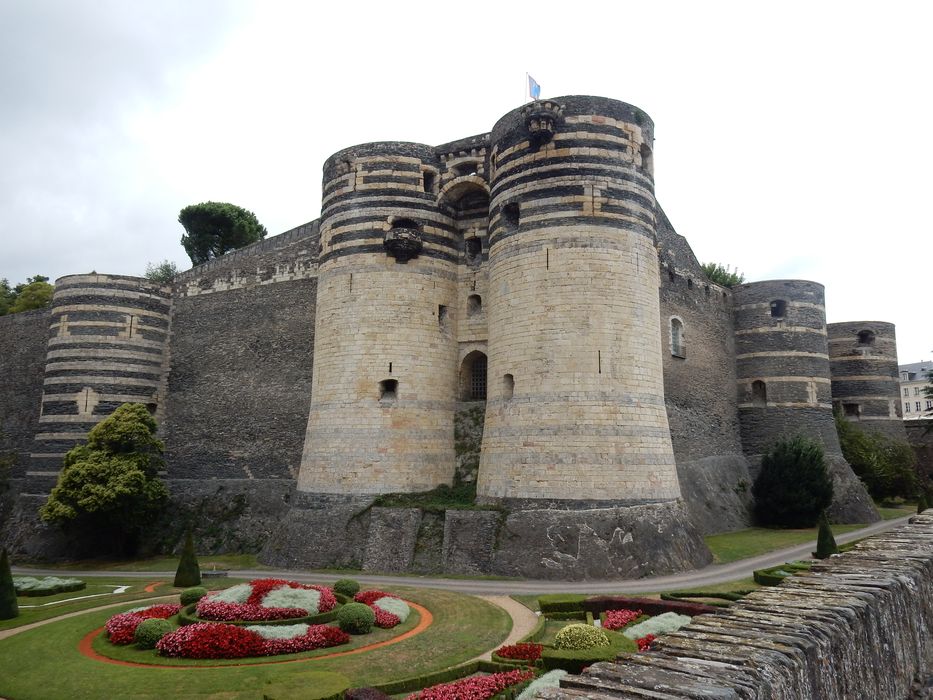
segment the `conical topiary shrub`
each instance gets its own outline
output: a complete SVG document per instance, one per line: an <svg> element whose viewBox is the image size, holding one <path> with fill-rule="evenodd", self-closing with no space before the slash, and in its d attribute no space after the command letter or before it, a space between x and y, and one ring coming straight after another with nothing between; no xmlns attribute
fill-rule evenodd
<svg viewBox="0 0 933 700"><path fill-rule="evenodd" d="M186 537L174 581L175 588L186 588L200 585L201 581L201 574L197 558L195 552L191 532L187 531Z"/></svg>
<svg viewBox="0 0 933 700"><path fill-rule="evenodd" d="M929 508L928 502L925 493L921 491L918 498L917 509L918 514L922 513Z"/></svg>
<svg viewBox="0 0 933 700"><path fill-rule="evenodd" d="M16 593L6 548L4 548L0 554L0 620L5 619L12 619L19 615Z"/></svg>
<svg viewBox="0 0 933 700"><path fill-rule="evenodd" d="M838 547L835 541L825 510L821 514L819 520L819 526L817 546L817 550L814 556L819 559L824 559L839 552Z"/></svg>

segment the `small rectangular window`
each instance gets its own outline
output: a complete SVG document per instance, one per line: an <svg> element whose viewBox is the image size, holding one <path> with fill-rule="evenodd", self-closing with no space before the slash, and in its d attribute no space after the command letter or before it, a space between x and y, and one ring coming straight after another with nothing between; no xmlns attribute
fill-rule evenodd
<svg viewBox="0 0 933 700"><path fill-rule="evenodd" d="M933 409L933 400L927 400L926 403L926 410L928 410Z"/></svg>
<svg viewBox="0 0 933 700"><path fill-rule="evenodd" d="M917 401L915 404L916 411L919 412L922 410L921 407L921 402Z"/></svg>
<svg viewBox="0 0 933 700"><path fill-rule="evenodd" d="M910 402L905 402L905 413L910 413L911 411L911 406Z"/></svg>
<svg viewBox="0 0 933 700"><path fill-rule="evenodd" d="M907 396L909 396L909 388L904 388L903 390L905 398Z"/></svg>

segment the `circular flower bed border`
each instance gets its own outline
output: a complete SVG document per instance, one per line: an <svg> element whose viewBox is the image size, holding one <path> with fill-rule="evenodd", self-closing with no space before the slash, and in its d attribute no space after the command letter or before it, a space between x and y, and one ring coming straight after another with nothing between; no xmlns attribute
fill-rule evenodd
<svg viewBox="0 0 933 700"><path fill-rule="evenodd" d="M269 664L275 664L309 662L321 659L330 659L336 657L361 653L398 643L423 632L433 623L433 615L423 606L406 601L421 617L416 626L396 637L353 649L299 658L285 658L265 657L252 661L244 660L240 663L208 664L193 660L191 665L186 665L132 662L111 658L101 654L93 648L93 641L103 633L104 627L97 628L84 636L78 644L78 650L85 657L93 660L116 665L143 668L154 668L174 670L203 669L212 669L245 666L261 666Z"/></svg>

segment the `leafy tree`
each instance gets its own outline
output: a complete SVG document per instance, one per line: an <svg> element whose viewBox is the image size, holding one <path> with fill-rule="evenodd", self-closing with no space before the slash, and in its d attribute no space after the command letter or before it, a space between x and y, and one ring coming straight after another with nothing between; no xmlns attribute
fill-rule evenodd
<svg viewBox="0 0 933 700"><path fill-rule="evenodd" d="M177 588L184 588L201 585L201 577L200 570L193 543L191 531L189 530L186 534L184 545L182 550L173 585Z"/></svg>
<svg viewBox="0 0 933 700"><path fill-rule="evenodd" d="M722 286L731 288L736 285L741 284L745 281L745 277L737 268L733 271L730 266L724 266L718 263L711 262L702 264L701 266L708 279L713 282Z"/></svg>
<svg viewBox="0 0 933 700"><path fill-rule="evenodd" d="M19 614L16 593L6 547L0 553L0 620L16 618Z"/></svg>
<svg viewBox="0 0 933 700"><path fill-rule="evenodd" d="M927 372L927 378L928 382L926 386L923 387L924 395L930 398L933 398L933 368Z"/></svg>
<svg viewBox="0 0 933 700"><path fill-rule="evenodd" d="M143 404L123 404L90 431L87 443L74 448L67 453L58 481L45 505L40 510L41 518L47 522L78 527L85 534L94 536L114 547L131 550L141 529L153 520L167 500L168 494L157 473L162 464L163 443L155 437L157 425Z"/></svg>
<svg viewBox="0 0 933 700"><path fill-rule="evenodd" d="M166 284L170 284L179 271L176 264L166 259L160 263L156 264L148 262L144 276L151 281Z"/></svg>
<svg viewBox="0 0 933 700"><path fill-rule="evenodd" d="M48 283L48 276L36 275L11 288L8 281L4 279L0 280L0 315L3 315L44 308L50 305L54 286Z"/></svg>
<svg viewBox="0 0 933 700"><path fill-rule="evenodd" d="M206 202L195 205L190 205L182 209L178 218L186 232L180 240L193 264L197 265L221 256L231 250L238 249L264 238L268 232L258 221L253 213L233 204L216 202Z"/></svg>
<svg viewBox="0 0 933 700"><path fill-rule="evenodd" d="M816 558L821 559L827 558L833 554L837 554L839 550L833 535L827 515L824 510L819 517L819 527L817 545L817 549L814 554Z"/></svg>
<svg viewBox="0 0 933 700"><path fill-rule="evenodd" d="M826 465L822 448L819 443L800 435L790 439L781 440L763 457L761 469L752 489L755 500L755 512L760 524L781 527L812 527L822 511L828 507L832 501L833 487Z"/></svg>
<svg viewBox="0 0 933 700"><path fill-rule="evenodd" d="M917 513L920 514L929 508L929 507L925 492L921 491L918 496L917 509Z"/></svg>
<svg viewBox="0 0 933 700"><path fill-rule="evenodd" d="M853 422L846 420L838 410L835 415L836 427L843 455L854 471L864 483L871 496L877 500L895 497L911 498L917 493L919 485L915 468L916 460L915 452L907 442L896 440L877 432L865 432Z"/></svg>

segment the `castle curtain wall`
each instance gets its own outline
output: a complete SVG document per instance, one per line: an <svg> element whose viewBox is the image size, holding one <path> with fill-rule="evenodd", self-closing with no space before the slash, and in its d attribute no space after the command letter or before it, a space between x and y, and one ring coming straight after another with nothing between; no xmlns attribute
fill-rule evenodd
<svg viewBox="0 0 933 700"><path fill-rule="evenodd" d="M314 222L195 268L177 277L168 390L171 397L162 430L166 444L166 461L170 479L296 479L310 400L317 281L316 260L319 236Z"/></svg>
<svg viewBox="0 0 933 700"><path fill-rule="evenodd" d="M0 455L13 453L16 457L11 476L18 479L25 479L29 468L29 455L32 448L33 438L37 431L40 411L50 313L47 309L0 316ZM23 484L24 490L32 490L32 485L27 482ZM46 488L45 482L36 486L41 491Z"/></svg>

